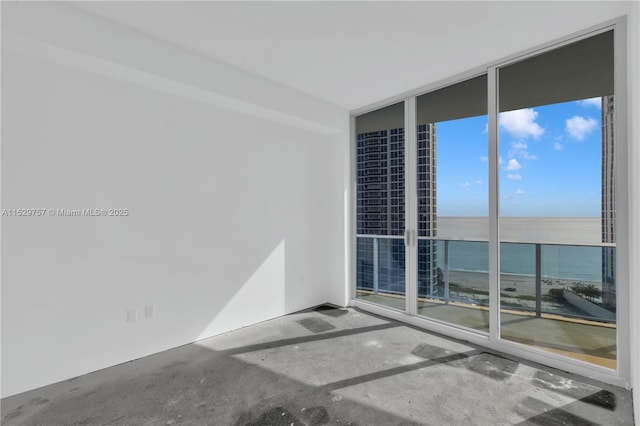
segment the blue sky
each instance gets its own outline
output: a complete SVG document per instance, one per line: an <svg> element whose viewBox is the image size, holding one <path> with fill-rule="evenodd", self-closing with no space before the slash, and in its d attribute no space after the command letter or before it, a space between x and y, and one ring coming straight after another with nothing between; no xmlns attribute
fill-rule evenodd
<svg viewBox="0 0 640 426"><path fill-rule="evenodd" d="M601 109L600 97L586 100L549 105L501 113L500 118L500 211L502 216L579 216L600 217L601 183ZM482 116L436 123L437 154L437 198L438 216L475 216L488 214L488 179L487 116Z"/></svg>

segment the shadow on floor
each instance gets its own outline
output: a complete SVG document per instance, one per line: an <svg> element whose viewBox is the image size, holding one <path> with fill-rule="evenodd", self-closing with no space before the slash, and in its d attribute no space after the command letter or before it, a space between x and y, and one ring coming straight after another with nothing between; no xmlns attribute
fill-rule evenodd
<svg viewBox="0 0 640 426"><path fill-rule="evenodd" d="M339 309L324 306L313 310L304 311L131 362L2 400L2 424L11 425L266 425L402 425L423 424L446 425L547 425L562 424L591 425L633 425L630 392L512 358L472 345L353 309Z"/></svg>

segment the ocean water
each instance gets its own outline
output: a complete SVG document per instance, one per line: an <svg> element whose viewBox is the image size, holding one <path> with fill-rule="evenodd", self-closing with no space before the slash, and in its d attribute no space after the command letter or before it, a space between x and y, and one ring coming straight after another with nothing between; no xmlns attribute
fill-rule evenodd
<svg viewBox="0 0 640 426"><path fill-rule="evenodd" d="M543 277L595 281L602 281L602 247L575 246L541 245L541 265ZM453 270L488 271L488 243L484 242L462 241L449 241L449 268ZM501 272L523 275L535 276L535 244L502 243L500 249L500 256ZM438 241L438 263L441 268L444 262L444 241Z"/></svg>
<svg viewBox="0 0 640 426"><path fill-rule="evenodd" d="M603 247L601 241L601 218L580 217L576 218L566 217L501 217L500 222L500 268L502 273L535 276L536 258L536 244L541 246L541 266L542 278L552 278L601 282L603 277L603 253L609 258L615 257L615 246ZM437 265L444 270L445 252L444 240L448 240L449 269L488 272L488 217L437 217ZM387 272L392 271L398 275L394 280L404 285L404 245L402 237L395 239L380 239L380 249L379 268ZM358 254L363 266L368 264L372 274L372 241L367 238L359 239L359 245L369 240L370 250ZM394 252L386 246L393 240L398 244ZM425 240L421 239L420 244L424 244Z"/></svg>
<svg viewBox="0 0 640 426"><path fill-rule="evenodd" d="M501 241L512 242L524 242L550 244L564 244L597 245L601 244L601 219L597 217L500 217L500 235ZM459 239L481 241L489 241L489 226L487 217L459 217L437 216L437 234L438 238L453 240Z"/></svg>
<svg viewBox="0 0 640 426"><path fill-rule="evenodd" d="M500 248L501 272L525 275L535 275L535 244L541 244L541 264L543 277L597 281L602 280L602 258L603 250L615 250L615 248L601 248L601 220L596 217L501 217L500 222L500 238L502 242ZM449 268L457 270L488 271L488 265L488 218L484 217L438 217L437 238L455 240L449 242ZM444 241L438 241L438 263L444 263ZM457 241L462 239L475 241Z"/></svg>

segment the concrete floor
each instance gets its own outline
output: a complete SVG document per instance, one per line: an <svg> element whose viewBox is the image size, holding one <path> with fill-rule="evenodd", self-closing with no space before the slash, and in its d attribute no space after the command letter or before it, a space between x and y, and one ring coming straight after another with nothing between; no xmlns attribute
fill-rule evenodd
<svg viewBox="0 0 640 426"><path fill-rule="evenodd" d="M631 392L486 350L477 346L451 339L353 309L328 309L322 308L290 315L12 397L1 400L3 425L293 425L474 425L633 425Z"/></svg>
<svg viewBox="0 0 640 426"><path fill-rule="evenodd" d="M615 370L617 354L615 324L609 324L564 317L552 314L543 314L543 318L537 318L528 312L504 309L501 314L501 331L503 339L533 346L548 351ZM421 301L418 305L418 314L427 317L489 333L489 312L486 308L470 305L452 303L448 305ZM360 293L357 298L404 311L405 307L405 297Z"/></svg>

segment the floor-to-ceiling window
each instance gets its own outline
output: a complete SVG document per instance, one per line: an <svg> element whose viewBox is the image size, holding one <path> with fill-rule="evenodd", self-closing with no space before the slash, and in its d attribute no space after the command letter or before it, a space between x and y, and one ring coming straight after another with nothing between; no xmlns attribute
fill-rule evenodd
<svg viewBox="0 0 640 426"><path fill-rule="evenodd" d="M404 105L402 102L356 117L356 162L357 234L357 297L376 303L404 310L405 305L405 163Z"/></svg>
<svg viewBox="0 0 640 426"><path fill-rule="evenodd" d="M615 255L621 238L616 197L625 183L620 181L617 158L627 145L614 131L621 106L615 94L615 40L613 27L608 27L486 68L458 81L406 97L404 101L356 116L355 164L357 238L355 246L357 300L394 308L415 316L471 332L498 348L510 348L579 365L603 367L602 371L619 369L618 349L621 338L617 298L621 287L619 267L627 261Z"/></svg>
<svg viewBox="0 0 640 426"><path fill-rule="evenodd" d="M499 104L500 200L500 274L501 338L612 368L616 368L615 179L615 138L612 130L614 106L614 84L613 31L609 31L498 69Z"/></svg>
<svg viewBox="0 0 640 426"><path fill-rule="evenodd" d="M423 316L489 333L488 224L488 178L487 97L487 76L485 74L418 97L416 102L417 214L418 253L417 272L417 313Z"/></svg>

